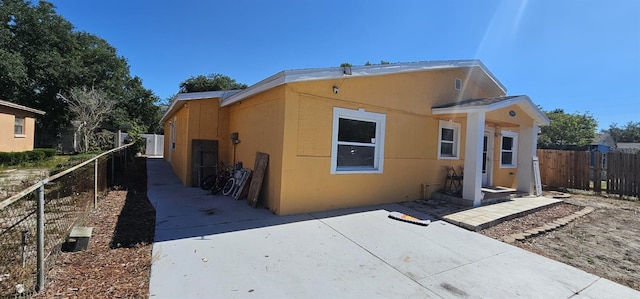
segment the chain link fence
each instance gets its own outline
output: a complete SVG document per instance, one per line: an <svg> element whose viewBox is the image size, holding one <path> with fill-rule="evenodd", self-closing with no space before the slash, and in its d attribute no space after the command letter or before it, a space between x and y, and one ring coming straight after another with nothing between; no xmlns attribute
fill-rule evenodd
<svg viewBox="0 0 640 299"><path fill-rule="evenodd" d="M28 297L43 289L46 281L46 274L54 264L56 254L60 252L73 226L98 204L98 196L105 191L124 170L133 156L133 150L127 150L131 143L104 153L73 167L49 177L0 202L0 298L15 298Z"/></svg>

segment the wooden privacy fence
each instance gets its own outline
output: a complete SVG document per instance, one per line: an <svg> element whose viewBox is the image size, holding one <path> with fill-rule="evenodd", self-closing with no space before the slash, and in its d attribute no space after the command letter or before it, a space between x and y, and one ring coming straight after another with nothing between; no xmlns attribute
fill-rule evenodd
<svg viewBox="0 0 640 299"><path fill-rule="evenodd" d="M540 172L542 185L582 190L592 190L598 193L604 191L610 194L616 194L622 196L640 197L640 154L634 154L614 152L604 154L579 151L546 150L538 149L537 153L540 163Z"/></svg>

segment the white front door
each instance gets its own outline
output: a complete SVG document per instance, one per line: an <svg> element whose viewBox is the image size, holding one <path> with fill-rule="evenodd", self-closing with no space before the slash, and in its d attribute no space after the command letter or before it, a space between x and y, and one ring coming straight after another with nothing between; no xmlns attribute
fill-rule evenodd
<svg viewBox="0 0 640 299"><path fill-rule="evenodd" d="M483 159L482 164L482 186L487 186L491 185L491 174L492 162L491 164L492 156L492 140L493 134L489 131L485 131L483 139L482 158Z"/></svg>

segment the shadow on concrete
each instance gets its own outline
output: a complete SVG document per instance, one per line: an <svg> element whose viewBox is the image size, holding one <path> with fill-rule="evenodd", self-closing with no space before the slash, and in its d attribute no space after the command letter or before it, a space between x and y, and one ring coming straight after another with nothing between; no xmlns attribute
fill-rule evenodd
<svg viewBox="0 0 640 299"><path fill-rule="evenodd" d="M387 210L391 209L408 214L421 219L437 220L435 218L396 204L387 204L314 213L308 213L285 216L278 216L263 207L255 209L247 205L246 200L235 200L231 197L223 196L214 196L210 192L197 188L183 186L171 169L170 164L160 159L148 159L147 165L148 181L147 196L155 208L156 214L155 242L160 242L188 238L204 238L211 235L285 224L295 222L314 220L376 210Z"/></svg>

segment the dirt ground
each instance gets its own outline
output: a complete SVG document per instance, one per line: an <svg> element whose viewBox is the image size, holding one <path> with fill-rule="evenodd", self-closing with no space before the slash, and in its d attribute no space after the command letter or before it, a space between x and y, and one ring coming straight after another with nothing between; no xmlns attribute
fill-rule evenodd
<svg viewBox="0 0 640 299"><path fill-rule="evenodd" d="M551 232L531 238L521 242L516 241L514 245L539 254L584 270L638 290L640 289L640 201L630 201L591 196L574 195L564 201L579 206L591 206L595 208L593 212L570 223L566 226Z"/></svg>
<svg viewBox="0 0 640 299"><path fill-rule="evenodd" d="M63 252L58 255L54 266L47 274L47 283L44 291L34 297L37 298L148 298L151 255L155 225L155 212L146 195L146 162L144 158L136 158L135 167L130 167L116 190L110 191L106 197L99 200L98 209L93 210L80 225L94 227L88 250L79 252Z"/></svg>
<svg viewBox="0 0 640 299"><path fill-rule="evenodd" d="M577 219L565 226L549 232L530 237L523 241L515 241L513 245L581 269L585 271L633 288L640 291L640 200L634 201L576 194L572 194L570 198L563 199L564 203L549 207L528 215L503 222L478 232L482 234L500 240L505 236L542 226L555 220L567 216L588 206L596 208L593 212ZM445 201L429 199L401 203L404 205L439 219L445 215L469 208L451 204Z"/></svg>
<svg viewBox="0 0 640 299"><path fill-rule="evenodd" d="M570 198L563 199L566 203L519 218L504 222L496 226L488 228L479 233L498 239L506 235L523 231L568 215L586 206L590 206L596 208L593 212L575 220L567 225L550 232L531 237L523 241L516 241L513 245L581 269L585 271L611 280L640 291L640 200L633 201L573 194Z"/></svg>

